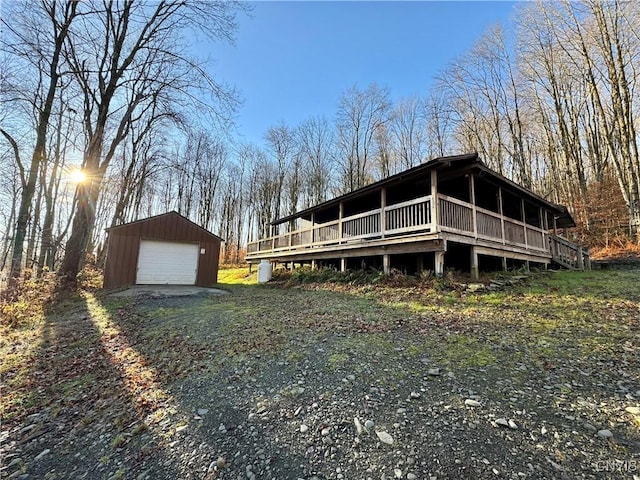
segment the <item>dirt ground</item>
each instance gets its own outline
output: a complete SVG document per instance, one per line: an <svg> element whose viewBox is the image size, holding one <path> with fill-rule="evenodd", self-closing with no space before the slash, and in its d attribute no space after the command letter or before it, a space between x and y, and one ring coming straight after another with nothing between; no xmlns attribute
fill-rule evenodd
<svg viewBox="0 0 640 480"><path fill-rule="evenodd" d="M430 284L413 286L313 284L302 286L223 285L226 295L173 296L168 294L116 297L86 292L57 306L46 318L9 335L2 342L1 478L42 479L196 479L567 479L640 479L640 269L574 272L539 275L520 285L505 284L500 290L475 292Z"/></svg>

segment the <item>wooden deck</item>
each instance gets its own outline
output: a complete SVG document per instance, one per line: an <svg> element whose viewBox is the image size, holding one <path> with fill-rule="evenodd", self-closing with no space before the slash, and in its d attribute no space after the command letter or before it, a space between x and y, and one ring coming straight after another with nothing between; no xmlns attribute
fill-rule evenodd
<svg viewBox="0 0 640 480"><path fill-rule="evenodd" d="M252 242L248 246L247 261L266 259L291 261L318 258L342 256L348 251L355 256L357 250L368 250L361 255L381 253L389 247L398 252L417 252L416 243L420 243L424 251L444 250L446 240L480 246L484 248L480 253L497 254L547 263L556 257L571 268L581 268L575 244L551 235L544 229L442 194L436 194L437 206L431 195L319 224Z"/></svg>

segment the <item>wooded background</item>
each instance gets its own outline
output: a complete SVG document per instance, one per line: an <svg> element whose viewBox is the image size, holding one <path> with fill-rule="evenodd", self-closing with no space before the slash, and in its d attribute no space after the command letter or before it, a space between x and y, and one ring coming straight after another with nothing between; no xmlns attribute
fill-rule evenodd
<svg viewBox="0 0 640 480"><path fill-rule="evenodd" d="M223 262L240 262L247 241L270 234L270 221L439 156L477 151L490 167L552 201L568 205L580 227L573 234L587 247L640 240L640 163L638 143L640 96L640 3L631 1L529 2L520 5L509 30L498 24L489 29L466 54L452 61L425 96L391 101L391 92L382 85L347 86L335 106L327 105L328 116L310 118L299 124L276 123L265 132L262 145L239 142L231 121L240 101L234 89L207 73L201 59L191 58L188 47L196 35L207 35L217 41L232 41L238 16L247 12L247 4L231 2L111 1L62 2L43 0L37 3L9 2L3 15L0 135L0 271L11 269L13 277L25 269L58 271L72 282L88 253L101 262L104 251L105 228L174 209L226 240ZM68 180L71 167L82 167L90 178L78 186Z"/></svg>

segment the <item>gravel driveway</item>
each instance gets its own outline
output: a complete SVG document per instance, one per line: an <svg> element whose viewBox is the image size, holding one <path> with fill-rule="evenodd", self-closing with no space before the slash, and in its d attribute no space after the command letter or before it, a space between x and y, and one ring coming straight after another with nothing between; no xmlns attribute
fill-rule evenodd
<svg viewBox="0 0 640 480"><path fill-rule="evenodd" d="M533 293L525 287L497 294L426 296L412 289L334 289L319 285L305 288L231 287L229 295L161 296L114 298L90 296L46 320L49 330L29 377L41 388L41 397L2 428L2 478L164 479L169 478L280 479L565 479L640 478L640 343L638 339L640 311L636 300L617 296L600 301L580 297L570 320L562 320L546 293ZM539 305L530 311L532 294ZM56 382L43 379L50 373Z"/></svg>

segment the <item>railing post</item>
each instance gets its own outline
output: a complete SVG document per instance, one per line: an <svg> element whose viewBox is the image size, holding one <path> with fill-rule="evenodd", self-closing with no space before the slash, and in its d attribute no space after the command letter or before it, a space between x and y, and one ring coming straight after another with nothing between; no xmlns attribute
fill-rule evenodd
<svg viewBox="0 0 640 480"><path fill-rule="evenodd" d="M431 223L433 226L432 230L435 232L439 231L438 205L437 190L437 172L434 168L431 172L431 176L430 180L431 184L431 194L430 207Z"/></svg>
<svg viewBox="0 0 640 480"><path fill-rule="evenodd" d="M344 207L343 202L339 202L339 208L338 229L338 242L342 244L343 234L343 225Z"/></svg>
<svg viewBox="0 0 640 480"><path fill-rule="evenodd" d="M525 198L521 199L521 211L524 233L524 243L527 249L529 249L528 241L526 215L524 199Z"/></svg>
<svg viewBox="0 0 640 480"><path fill-rule="evenodd" d="M540 227L542 231L542 244L544 247L547 233L546 222L546 215L543 208L539 206L539 221Z"/></svg>
<svg viewBox="0 0 640 480"><path fill-rule="evenodd" d="M498 204L500 216L501 228L502 242L504 246L506 243L505 230L504 217L503 208L502 191L501 187L498 187Z"/></svg>
<svg viewBox="0 0 640 480"><path fill-rule="evenodd" d="M312 246L315 242L315 213L312 213L311 216L311 234L310 243Z"/></svg>
<svg viewBox="0 0 640 480"><path fill-rule="evenodd" d="M477 238L477 217L475 197L475 185L474 176L471 171L469 179L470 189L470 197L472 208L472 216L473 230L474 238L478 239ZM478 277L473 277L476 278Z"/></svg>
<svg viewBox="0 0 640 480"><path fill-rule="evenodd" d="M580 270L584 270L583 250L581 246L577 246L577 268Z"/></svg>
<svg viewBox="0 0 640 480"><path fill-rule="evenodd" d="M381 190L381 199L380 218L380 222L381 238L385 238L386 222L386 216L385 212L386 204L386 188L383 187Z"/></svg>

